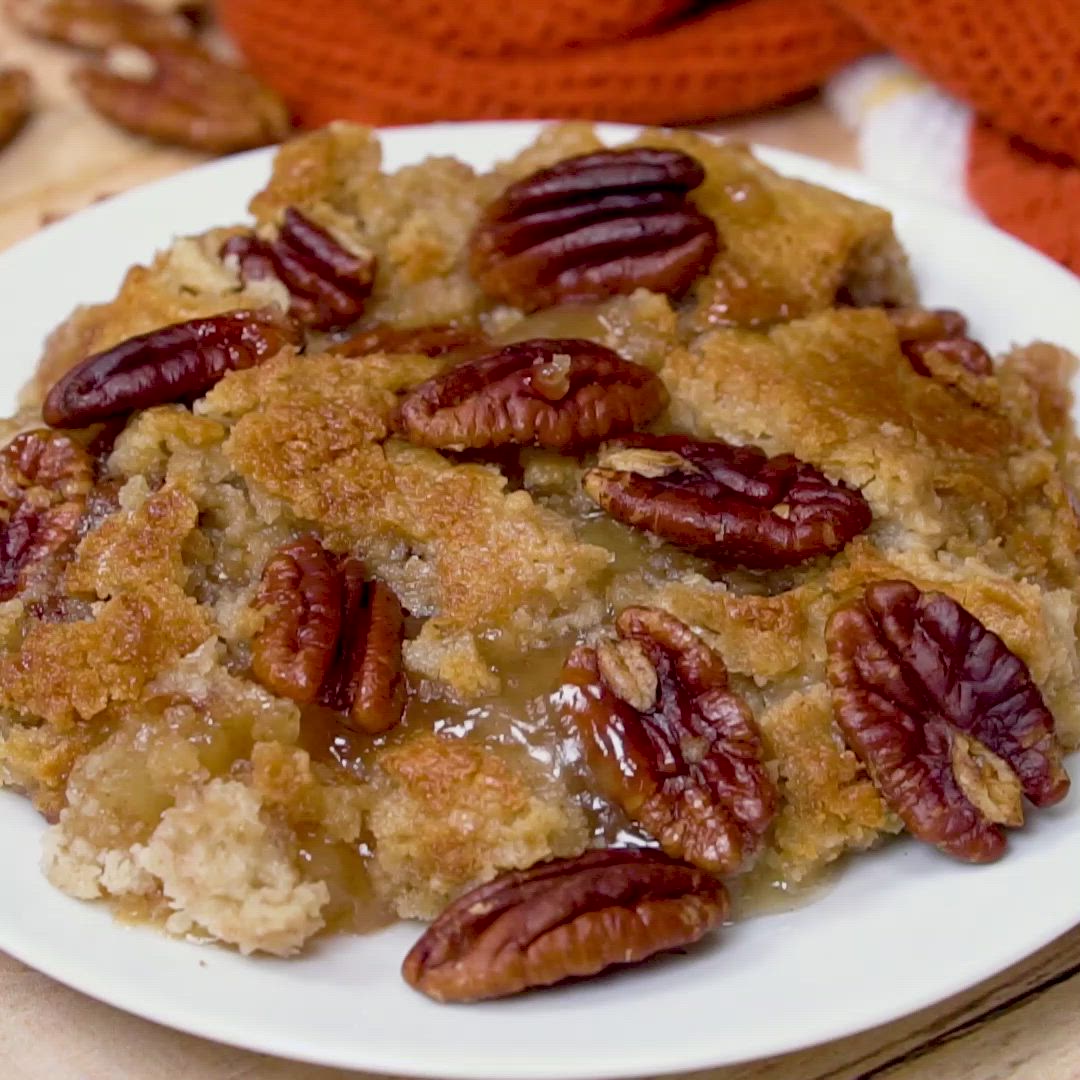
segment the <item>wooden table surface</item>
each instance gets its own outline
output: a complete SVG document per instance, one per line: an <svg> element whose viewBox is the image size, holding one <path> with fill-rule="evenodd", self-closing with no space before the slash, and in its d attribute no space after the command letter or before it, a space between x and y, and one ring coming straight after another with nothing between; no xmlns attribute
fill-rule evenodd
<svg viewBox="0 0 1080 1080"><path fill-rule="evenodd" d="M943 1004L881 1028L822 1047L753 1064L697 1075L712 1080L847 1080L883 1077L893 1080L1080 1080L1080 932L1079 928L997 978ZM58 984L0 953L0 1080L363 1080L362 1074L292 1064L182 1035L110 1008ZM64 50L26 41L0 23L0 63L19 63L31 68L38 82L38 113L14 143L0 154L0 249L32 234L41 225L99 199L197 163L199 155L154 146L118 132L85 109L66 85L72 56ZM812 102L753 119L717 126L717 130L822 157L843 165L855 165L854 141L818 103Z"/></svg>

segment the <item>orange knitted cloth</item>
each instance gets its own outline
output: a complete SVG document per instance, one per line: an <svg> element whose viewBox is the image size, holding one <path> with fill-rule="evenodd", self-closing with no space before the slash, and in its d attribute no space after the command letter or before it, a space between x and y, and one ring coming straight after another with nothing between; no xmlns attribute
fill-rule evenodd
<svg viewBox="0 0 1080 1080"><path fill-rule="evenodd" d="M579 117L650 122L687 122L759 107L802 92L870 47L867 38L824 0L762 0L708 7L696 16L684 14L696 6L679 0L472 0L466 5L450 0L226 0L220 5L223 22L254 68L295 107L302 124L314 126L341 117L379 124L509 117Z"/></svg>
<svg viewBox="0 0 1080 1080"><path fill-rule="evenodd" d="M306 126L342 117L377 124L502 117L581 117L659 123L697 122L785 101L811 90L857 56L884 47L898 54L975 109L986 120L973 131L969 189L991 218L1080 271L1080 35L1080 0L744 0L704 3L687 0L469 0L267 0L218 0L222 20L256 72L280 91Z"/></svg>
<svg viewBox="0 0 1080 1080"><path fill-rule="evenodd" d="M838 4L868 33L974 109L983 119L972 129L967 191L993 221L1080 273L1080 0L843 0Z"/></svg>

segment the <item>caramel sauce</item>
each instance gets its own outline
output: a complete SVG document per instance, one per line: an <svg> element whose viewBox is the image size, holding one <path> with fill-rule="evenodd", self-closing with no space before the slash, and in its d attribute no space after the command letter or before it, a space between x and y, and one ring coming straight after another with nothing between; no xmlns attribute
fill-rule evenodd
<svg viewBox="0 0 1080 1080"><path fill-rule="evenodd" d="M751 918L782 914L797 910L817 901L831 889L839 876L832 866L818 873L811 878L797 883L789 882L759 866L742 876L726 881L731 900L731 920L736 922Z"/></svg>
<svg viewBox="0 0 1080 1080"><path fill-rule="evenodd" d="M111 899L111 908L114 918L122 924L134 926L149 925L162 929L172 912L163 897L157 896L150 897L124 894Z"/></svg>
<svg viewBox="0 0 1080 1080"><path fill-rule="evenodd" d="M434 732L445 738L470 740L520 761L523 754L536 765L538 778L556 778L583 807L596 845L652 845L652 840L596 792L575 737L566 728L559 714L557 695L563 662L578 638L571 634L546 647L491 663L503 686L498 695L467 702L455 701L437 684L424 680L411 682L409 703L401 722L391 731L374 737L346 729L339 715L320 707L305 708L301 740L316 761L331 763L360 779L370 777L377 752L422 732ZM633 602L633 581L643 586L659 585L691 571L706 573L709 564L611 519L578 495L561 491L538 497L569 519L582 539L604 547L614 555L607 585L607 621L626 603ZM394 921L374 896L367 870L367 849L362 843L353 855L343 856L342 845L332 845L322 852L305 847L302 857L311 864L313 873L327 881L332 897L327 916L329 928L361 934ZM809 903L828 887L830 876L795 885L760 868L727 883L732 893L734 919L785 912ZM751 574L734 585L741 592L762 587ZM752 687L741 687L757 705Z"/></svg>
<svg viewBox="0 0 1080 1080"><path fill-rule="evenodd" d="M606 319L602 305L585 303L576 305L568 304L541 310L520 320L495 336L500 345L536 338L577 338L602 341L611 328L610 322Z"/></svg>
<svg viewBox="0 0 1080 1080"><path fill-rule="evenodd" d="M749 173L732 176L721 188L722 196L717 207L720 212L739 220L743 225L755 225L763 223L776 212L776 198L761 180Z"/></svg>
<svg viewBox="0 0 1080 1080"><path fill-rule="evenodd" d="M299 860L309 878L325 881L330 893L329 901L323 911L327 931L361 934L384 928L396 921L396 917L377 897L369 872L370 852L364 842L352 848L339 843L331 843L313 834L301 839Z"/></svg>
<svg viewBox="0 0 1080 1080"><path fill-rule="evenodd" d="M359 778L369 777L378 751L399 744L422 732L433 732L445 738L469 740L521 761L522 754L535 765L538 776L553 778L564 783L586 812L598 842L611 843L624 832L633 832L621 812L594 794L576 743L563 726L555 699L562 665L575 640L568 637L545 649L532 650L513 664L492 665L502 681L502 693L465 704L439 692L435 685L425 680L411 682L409 702L401 722L390 731L374 737L349 730L337 714L318 707L304 710L301 742L316 761L333 764Z"/></svg>
<svg viewBox="0 0 1080 1080"><path fill-rule="evenodd" d="M304 709L301 742L316 761L334 765L359 779L371 777L376 754L385 747L396 745L421 732L434 732L445 738L469 740L510 756L519 767L523 756L534 764L538 781L551 777L562 783L584 810L597 846L645 841L617 809L593 793L576 743L569 737L560 721L553 692L558 686L561 667L573 641L568 638L547 649L534 650L514 664L496 667L504 688L498 696L467 703L452 700L427 681L412 682L409 704L399 725L378 737L357 733L344 726L339 715L320 707ZM396 919L377 898L368 869L370 854L365 842L352 849L339 843L320 843L315 836L303 838L300 859L309 866L311 876L326 881L332 898L324 912L328 930L363 934L390 924Z"/></svg>
<svg viewBox="0 0 1080 1080"><path fill-rule="evenodd" d="M409 699L402 721L388 732L375 736L350 730L339 713L317 705L302 707L299 743L316 762L342 771L361 783L372 778L378 752L424 732L472 742L508 756L516 764L532 762L538 784L554 781L565 786L584 811L596 846L653 844L621 811L596 793L576 739L567 731L559 713L557 695L563 663L578 636L569 632L543 648L520 653L493 640L480 644L501 684L500 694L467 702L457 700L438 683L412 678ZM580 492L580 476L590 459L578 462L557 455L541 484L530 484L529 469L517 469L535 499L567 519L581 540L604 548L614 556L605 578L598 585L606 609L605 622L644 592L694 572L715 580L719 575L712 564L611 519ZM379 900L371 877L371 851L365 839L354 845L333 842L313 828L300 834L297 857L308 878L325 881L331 896L323 913L328 931L362 934L394 923L395 915ZM597 340L620 328L609 304L581 304L548 309L521 319L494 336L497 345L535 337L577 337ZM787 910L813 898L819 886L797 888L756 871L731 884L736 917ZM216 775L227 775L231 762L251 751L221 724L185 733L197 748L201 764ZM163 923L170 911L162 899L133 898L122 901L117 914L126 921ZM758 197L747 181L729 184L732 204L753 206ZM725 574L723 579L737 591L757 591L763 587L753 575ZM419 632L420 620L410 620L409 637ZM238 668L246 668L247 656L234 658ZM207 582L208 600L213 593L213 582Z"/></svg>

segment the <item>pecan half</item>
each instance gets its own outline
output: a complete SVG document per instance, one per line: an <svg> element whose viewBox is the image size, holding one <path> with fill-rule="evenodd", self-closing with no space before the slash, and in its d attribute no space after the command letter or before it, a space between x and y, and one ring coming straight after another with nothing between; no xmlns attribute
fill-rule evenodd
<svg viewBox="0 0 1080 1080"><path fill-rule="evenodd" d="M242 310L179 323L136 336L102 352L90 356L68 371L50 390L43 405L43 418L53 427L79 427L139 409L190 399L205 393L228 372L256 366L288 345L297 345L301 339L297 327L275 307L253 310Z"/></svg>
<svg viewBox="0 0 1080 1080"><path fill-rule="evenodd" d="M959 367L973 375L983 377L993 373L992 358L981 344L967 336L967 320L961 313L950 309L901 308L885 308L886 314L896 329L902 352L916 372L924 377L934 375L928 354L937 353L939 364Z"/></svg>
<svg viewBox="0 0 1080 1080"><path fill-rule="evenodd" d="M313 702L330 669L341 630L342 616L341 579L334 559L313 536L304 536L278 550L265 564L256 603L265 613L265 627L253 642L252 669L257 680L277 694L301 703Z"/></svg>
<svg viewBox="0 0 1080 1080"><path fill-rule="evenodd" d="M661 380L647 368L627 360L602 345L579 339L536 339L510 344L491 354L460 364L416 387L400 402L397 427L409 441L422 446L456 449L492 448L510 444L536 446L572 452L594 445L611 434L630 430L656 417L667 404L668 394Z"/></svg>
<svg viewBox="0 0 1080 1080"><path fill-rule="evenodd" d="M33 84L31 77L27 71L17 68L11 68L0 71L0 149L14 138L29 115L32 100Z"/></svg>
<svg viewBox="0 0 1080 1080"><path fill-rule="evenodd" d="M360 331L331 346L327 351L339 355L356 357L379 353L419 353L433 358L451 352L476 352L490 347L490 341L479 327L461 324L430 325L412 328L400 328L386 324L377 324Z"/></svg>
<svg viewBox="0 0 1080 1080"><path fill-rule="evenodd" d="M675 435L632 434L612 441L603 446L597 467L587 470L583 478L583 490L612 517L726 565L766 570L795 565L812 557L835 553L870 524L873 514L860 492L830 480L812 466L789 454L770 458L757 448Z"/></svg>
<svg viewBox="0 0 1080 1080"><path fill-rule="evenodd" d="M180 15L155 11L133 0L6 0L5 9L11 21L23 31L34 36L89 50L102 50L117 44L134 43L145 44L189 39L192 35L192 24Z"/></svg>
<svg viewBox="0 0 1080 1080"><path fill-rule="evenodd" d="M998 637L952 599L938 592L924 593L907 581L880 581L866 588L864 596L837 608L827 624L828 673L837 720L846 742L866 765L877 788L915 836L962 860L985 863L1001 856L1006 844L1003 827L1022 823L1021 793L1039 808L1061 801L1069 787L1051 715L1025 664Z"/></svg>
<svg viewBox="0 0 1080 1080"><path fill-rule="evenodd" d="M152 139L210 153L228 153L278 142L289 134L292 125L287 109L276 95L247 72L224 63L196 45L147 43L110 47L101 64L88 64L73 72L73 82L88 104L103 116L124 129Z"/></svg>
<svg viewBox="0 0 1080 1080"><path fill-rule="evenodd" d="M349 727L374 735L395 725L403 714L407 691L402 662L404 613L393 591L380 581L368 581L363 563L353 555L338 560L312 536L304 536L278 550L265 566L256 605L265 611L265 626L253 643L252 671L258 681L276 693L300 703L316 702L347 715Z"/></svg>
<svg viewBox="0 0 1080 1080"><path fill-rule="evenodd" d="M648 849L608 849L541 863L526 870L508 873L460 897L440 914L408 954L401 969L404 979L413 987L439 1002L465 1002L502 997L569 979L589 977L613 966L639 963L656 953L689 945L723 922L729 907L725 887L709 874Z"/></svg>
<svg viewBox="0 0 1080 1080"><path fill-rule="evenodd" d="M367 579L362 561L349 556L342 564L343 593L342 631L333 663L320 691L320 701L327 706L347 714L354 726L373 735L397 724L405 707L407 691L402 659L402 641L404 633L404 612L394 592L383 582Z"/></svg>
<svg viewBox="0 0 1080 1080"><path fill-rule="evenodd" d="M566 302L598 299L643 288L675 295L682 294L709 265L719 246L715 223L688 199L688 193L703 182L705 171L698 161L685 153L665 149L635 148L603 151L570 158L511 185L484 213L471 240L470 268L485 293L527 311Z"/></svg>
<svg viewBox="0 0 1080 1080"><path fill-rule="evenodd" d="M765 767L760 732L746 703L729 688L726 668L721 658L681 621L661 610L632 607L622 610L615 623L619 640L594 647L578 646L567 659L558 698L561 711L582 739L586 758L601 791L658 840L665 851L713 873L733 873L747 866L757 853L778 806L778 793Z"/></svg>
<svg viewBox="0 0 1080 1080"><path fill-rule="evenodd" d="M66 435L44 429L22 432L0 452L0 601L9 599L26 586L30 575L75 542L94 478L93 460L81 447Z"/></svg>
<svg viewBox="0 0 1080 1080"><path fill-rule="evenodd" d="M337 329L356 321L372 288L375 270L375 256L369 251L353 252L294 207L288 207L285 212L277 237L268 241L253 234L232 236L222 247L222 257L236 259L242 281L277 279L287 288L291 298L290 314L305 325L324 330Z"/></svg>

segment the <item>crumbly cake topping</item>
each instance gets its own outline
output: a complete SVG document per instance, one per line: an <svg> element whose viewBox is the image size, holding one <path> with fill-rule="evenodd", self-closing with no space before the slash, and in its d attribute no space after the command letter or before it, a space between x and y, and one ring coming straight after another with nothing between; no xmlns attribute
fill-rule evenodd
<svg viewBox="0 0 1080 1080"><path fill-rule="evenodd" d="M1066 749L1079 745L1077 443L1069 418L1073 357L1042 342L1012 350L988 372L960 316L922 311L888 212L773 172L741 146L655 130L611 156L586 124L552 126L517 157L484 174L446 157L385 174L372 133L340 123L284 146L246 224L183 239L128 275L114 301L78 310L53 333L10 433L39 429L41 400L74 367L102 419L49 439L92 479L51 492L33 445L6 467L3 554L13 586L0 605L0 783L26 793L49 821L43 868L56 886L181 933L287 956L324 929L370 929L395 917L429 919L484 882L515 911L538 882L567 870L566 898L590 873L616 874L703 932L726 908L700 869L725 873L743 912L775 889L812 885L835 860L919 827L926 806L895 806L879 751L858 753L840 727L832 619L878 582L899 581L961 607L1029 676ZM168 345L179 392L131 412L132 388L153 380L159 328L247 310L279 337L215 341L213 362ZM985 761L975 749L963 761L972 804L987 807ZM373 604L388 589L406 616L373 630ZM257 651L272 629L281 678L258 677ZM341 703L362 697L387 730L371 735ZM660 844L667 853L604 859L589 848ZM727 565L720 554L738 529L758 533ZM630 227L639 238L631 259L609 258ZM727 802L727 769L742 778L742 803ZM845 724L870 723L846 698ZM789 539L791 556L769 557L778 536ZM571 708L574 693L608 712ZM519 299L530 280L544 305ZM940 724L964 722L942 704ZM661 769L642 748L666 753Z"/></svg>

